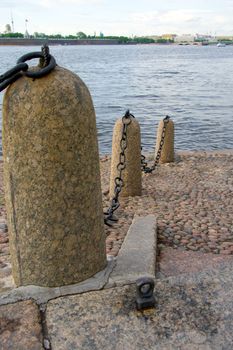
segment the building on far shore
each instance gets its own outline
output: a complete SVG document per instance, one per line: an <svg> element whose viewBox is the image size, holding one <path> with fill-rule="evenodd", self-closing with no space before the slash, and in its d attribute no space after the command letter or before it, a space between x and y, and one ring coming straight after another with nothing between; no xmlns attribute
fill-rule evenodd
<svg viewBox="0 0 233 350"><path fill-rule="evenodd" d="M177 34L162 34L160 38L168 41L174 41L177 36Z"/></svg>
<svg viewBox="0 0 233 350"><path fill-rule="evenodd" d="M198 34L198 32L195 36L195 40L199 42L214 43L217 41L215 36L210 35L206 34Z"/></svg>
<svg viewBox="0 0 233 350"><path fill-rule="evenodd" d="M185 44L194 43L195 39L195 35L189 34L181 34L183 35L178 35L174 38L174 42L180 44Z"/></svg>
<svg viewBox="0 0 233 350"><path fill-rule="evenodd" d="M216 36L217 41L233 41L233 36Z"/></svg>

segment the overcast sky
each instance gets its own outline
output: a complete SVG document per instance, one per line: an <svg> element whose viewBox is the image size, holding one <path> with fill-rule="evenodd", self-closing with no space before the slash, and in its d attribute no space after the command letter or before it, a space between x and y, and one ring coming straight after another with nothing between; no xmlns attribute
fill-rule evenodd
<svg viewBox="0 0 233 350"><path fill-rule="evenodd" d="M74 34L81 31L91 35L102 32L106 35L151 35L167 33L175 33L179 34L186 33L196 33L218 35L233 34L233 0L120 0L0 0L0 32L3 32L7 23L11 24L11 12L13 17L15 31L25 32L25 20L28 19L27 26L30 34L36 32L70 34Z"/></svg>

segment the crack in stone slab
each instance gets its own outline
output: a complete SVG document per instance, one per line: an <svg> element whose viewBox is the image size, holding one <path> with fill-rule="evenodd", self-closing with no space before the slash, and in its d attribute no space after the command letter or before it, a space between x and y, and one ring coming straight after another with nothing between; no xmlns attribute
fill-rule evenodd
<svg viewBox="0 0 233 350"><path fill-rule="evenodd" d="M68 295L79 294L90 291L94 291L99 290L103 288L107 282L110 274L115 264L115 260L112 260L107 262L107 267L103 270L99 272L91 278L77 284L58 287L52 288L36 286L31 285L27 286L22 286L0 295L0 305L4 305L12 303L19 301L30 299L34 300L38 305L43 304L49 301L49 300Z"/></svg>

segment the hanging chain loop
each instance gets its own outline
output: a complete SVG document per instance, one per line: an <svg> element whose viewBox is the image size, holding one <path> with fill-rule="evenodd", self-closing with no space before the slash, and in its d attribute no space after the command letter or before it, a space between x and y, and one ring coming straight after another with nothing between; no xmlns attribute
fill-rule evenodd
<svg viewBox="0 0 233 350"><path fill-rule="evenodd" d="M20 78L24 75L33 79L39 78L43 77L51 72L56 66L56 62L53 56L49 52L49 48L46 44L41 48L41 52L32 52L24 55L18 59L16 66L9 70L4 74L0 76L0 92L4 90L7 86L11 84ZM43 63L39 70L33 71L29 71L29 65L24 62L35 58L40 58Z"/></svg>
<svg viewBox="0 0 233 350"><path fill-rule="evenodd" d="M119 156L119 163L117 164L118 176L115 178L114 183L115 181L114 195L112 199L111 198L111 202L110 206L104 214L105 216L104 221L106 225L111 226L112 226L112 222L116 222L118 219L114 216L114 212L118 209L120 205L119 200L119 195L124 185L124 182L122 176L123 176L123 172L126 167L126 156L125 152L127 148L127 129L131 122L134 117L130 112L128 109L125 114L122 118L122 121L123 125L121 138L120 143L120 148L121 150Z"/></svg>
<svg viewBox="0 0 233 350"><path fill-rule="evenodd" d="M142 153L141 155L141 170L145 173L152 173L155 169L156 167L159 163L163 146L164 144L165 137L167 124L169 123L170 118L171 117L167 115L163 120L163 124L164 122L162 133L160 142L156 157L155 157L153 165L150 168L148 165L146 158Z"/></svg>

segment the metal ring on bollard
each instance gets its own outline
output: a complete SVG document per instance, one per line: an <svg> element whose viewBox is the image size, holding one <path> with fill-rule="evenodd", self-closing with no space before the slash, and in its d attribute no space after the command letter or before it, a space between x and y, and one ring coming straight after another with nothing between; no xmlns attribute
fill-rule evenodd
<svg viewBox="0 0 233 350"><path fill-rule="evenodd" d="M7 86L11 84L21 77L22 77L22 71L24 72L28 69L28 65L25 63L19 63L14 67L6 72L2 75L0 75L0 92L4 90Z"/></svg>
<svg viewBox="0 0 233 350"><path fill-rule="evenodd" d="M56 66L56 62L53 56L49 55L49 49L47 45L42 46L42 52L34 52L24 55L17 60L17 65L0 76L0 92L19 79L24 75L33 79L39 78L43 77L51 72ZM25 61L35 58L40 58L43 63L43 67L36 71L28 71L29 67Z"/></svg>
<svg viewBox="0 0 233 350"><path fill-rule="evenodd" d="M34 78L40 78L48 74L55 68L56 64L55 58L51 55L49 55L49 64L45 67L44 67L37 71L26 71L25 74L27 77ZM42 52L32 52L22 56L18 59L17 64L22 63L28 60L30 60L36 58L44 58L44 56Z"/></svg>
<svg viewBox="0 0 233 350"><path fill-rule="evenodd" d="M0 75L0 83L1 83L10 78L12 78L12 76L22 71L27 71L28 69L28 65L26 63L22 62L23 63L19 63L14 67L6 72L2 75Z"/></svg>

